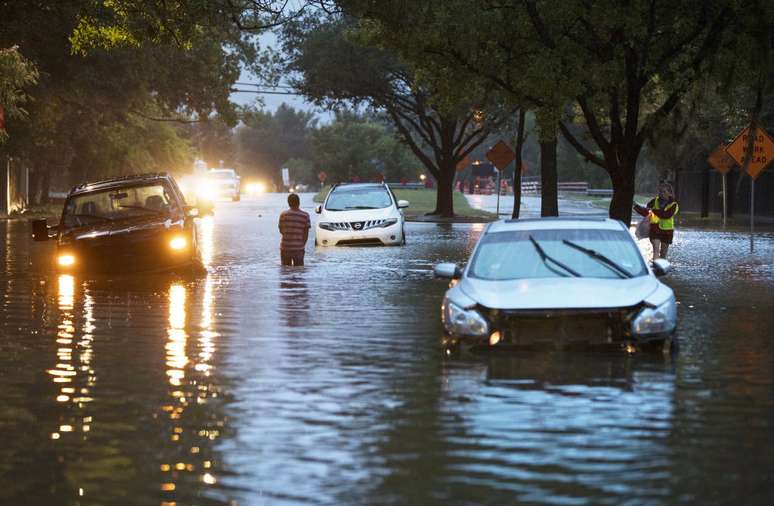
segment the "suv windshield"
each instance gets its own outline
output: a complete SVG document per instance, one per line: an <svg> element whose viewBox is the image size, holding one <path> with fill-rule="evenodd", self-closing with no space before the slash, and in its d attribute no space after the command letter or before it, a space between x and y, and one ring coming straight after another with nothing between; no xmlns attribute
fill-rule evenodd
<svg viewBox="0 0 774 506"><path fill-rule="evenodd" d="M330 195L326 203L325 210L338 211L360 209L380 209L388 207L392 205L392 200L388 191L383 187L375 187L348 188L344 187L335 189Z"/></svg>
<svg viewBox="0 0 774 506"><path fill-rule="evenodd" d="M530 238L537 242L545 254L570 268L581 277L608 278L622 278L616 271L588 254L562 241L569 241L574 244L603 255L633 277L644 275L648 272L636 245L626 231L583 229L564 229L562 230L538 230L512 231L491 233L484 236L472 262L470 272L471 277L488 280L505 280L556 277L566 274L560 269L554 269L542 259L539 251Z"/></svg>
<svg viewBox="0 0 774 506"><path fill-rule="evenodd" d="M102 221L113 221L144 216L152 216L167 215L172 209L176 209L175 201L164 184L158 183L149 185L128 187L85 193L74 196L69 199L64 210L63 219L65 227L76 227L89 225Z"/></svg>

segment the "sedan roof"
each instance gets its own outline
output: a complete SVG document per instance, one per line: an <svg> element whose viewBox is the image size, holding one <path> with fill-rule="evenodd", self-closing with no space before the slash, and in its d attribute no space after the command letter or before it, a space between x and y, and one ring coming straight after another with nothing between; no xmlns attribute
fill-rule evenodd
<svg viewBox="0 0 774 506"><path fill-rule="evenodd" d="M608 218L600 217L549 217L545 218L525 219L516 219L502 220L491 223L486 232L491 233L509 231L532 230L582 229L625 230L627 230L624 224L620 221Z"/></svg>

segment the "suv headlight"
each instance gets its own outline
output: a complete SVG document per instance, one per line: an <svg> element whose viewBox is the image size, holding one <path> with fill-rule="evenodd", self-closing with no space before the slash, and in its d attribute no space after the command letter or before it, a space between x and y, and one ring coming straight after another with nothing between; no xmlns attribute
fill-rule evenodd
<svg viewBox="0 0 774 506"><path fill-rule="evenodd" d="M674 297L670 297L667 301L654 308L647 307L641 310L632 323L632 330L634 334L639 335L666 333L672 332L675 328L677 323L677 312L676 303Z"/></svg>
<svg viewBox="0 0 774 506"><path fill-rule="evenodd" d="M385 219L383 223L379 225L382 228L386 228L391 226L397 223L397 218L392 218L390 219Z"/></svg>
<svg viewBox="0 0 774 506"><path fill-rule="evenodd" d="M480 337L487 336L489 332L489 325L485 318L475 309L465 310L447 299L443 302L442 313L442 319L444 327L450 334L458 336L469 336Z"/></svg>
<svg viewBox="0 0 774 506"><path fill-rule="evenodd" d="M319 221L318 226L322 229L330 231L334 231L334 229L331 223L325 222L320 222Z"/></svg>

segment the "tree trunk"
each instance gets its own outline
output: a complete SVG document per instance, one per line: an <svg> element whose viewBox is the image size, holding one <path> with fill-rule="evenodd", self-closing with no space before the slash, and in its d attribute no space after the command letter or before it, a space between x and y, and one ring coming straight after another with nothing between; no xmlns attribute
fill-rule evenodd
<svg viewBox="0 0 774 506"><path fill-rule="evenodd" d="M557 185L558 181L557 170L557 140L555 135L551 140L540 141L541 171L541 217L558 216L558 196Z"/></svg>
<svg viewBox="0 0 774 506"><path fill-rule="evenodd" d="M439 177L437 181L436 204L435 211L430 214L439 215L446 218L450 218L454 217L453 198L453 185L455 173L455 166L441 167Z"/></svg>
<svg viewBox="0 0 774 506"><path fill-rule="evenodd" d="M526 110L520 108L519 115L519 122L516 141L515 164L513 183L514 201L512 214L512 218L518 219L520 214L522 175L521 169L523 162L522 154L524 141L525 141L524 134Z"/></svg>
<svg viewBox="0 0 774 506"><path fill-rule="evenodd" d="M627 227L631 225L632 207L635 191L635 171L634 162L629 165L620 165L611 172L611 179L613 187L613 196L610 203L609 214L610 218L616 219L622 221Z"/></svg>

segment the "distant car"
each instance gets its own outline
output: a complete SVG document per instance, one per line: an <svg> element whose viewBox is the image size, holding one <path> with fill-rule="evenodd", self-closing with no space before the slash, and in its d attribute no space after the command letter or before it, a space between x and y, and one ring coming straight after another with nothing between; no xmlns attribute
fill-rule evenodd
<svg viewBox="0 0 774 506"><path fill-rule="evenodd" d="M59 223L50 228L45 220L32 221L34 241L55 239L57 243L56 264L61 271L118 272L190 269L203 270L197 243L196 227L193 220L198 214L198 208L188 206L174 179L165 173L156 173L110 179L81 185L72 189L67 196Z"/></svg>
<svg viewBox="0 0 774 506"><path fill-rule="evenodd" d="M320 217L316 227L315 244L319 246L352 245L405 245L404 216L401 210L409 206L409 202L397 199L385 183L363 183L361 184L345 184L335 185L328 194L323 205L315 208Z"/></svg>
<svg viewBox="0 0 774 506"><path fill-rule="evenodd" d="M239 201L241 197L241 189L240 178L233 169L226 168L222 169L212 169L207 173L208 187L208 191L212 193L206 196L214 199L221 198L228 198L234 201Z"/></svg>
<svg viewBox="0 0 774 506"><path fill-rule="evenodd" d="M499 221L489 225L482 234L467 266L463 269L454 264L439 264L434 269L436 276L453 279L442 303L442 320L446 335L444 341L448 347L539 347L562 348L598 346L629 349L654 348L670 349L677 322L677 312L674 292L655 277L668 273L669 261L658 259L649 267L627 228L617 220L590 218L544 218Z"/></svg>

